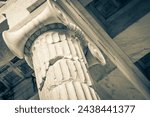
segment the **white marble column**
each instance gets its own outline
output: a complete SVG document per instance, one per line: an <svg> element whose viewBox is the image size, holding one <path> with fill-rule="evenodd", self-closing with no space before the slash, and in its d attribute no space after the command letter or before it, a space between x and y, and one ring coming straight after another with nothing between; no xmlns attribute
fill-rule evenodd
<svg viewBox="0 0 150 117"><path fill-rule="evenodd" d="M45 99L43 100L52 99L59 100L63 99L68 100L91 100L100 99L99 97L94 90L92 86L93 84L90 77L86 64L85 55L84 57L83 51L80 45L80 41L76 38L71 36L68 32L61 30L54 30L47 32L39 36L32 45L31 52L32 50L32 58L34 69L36 75L36 79L39 91L38 90L40 99Z"/></svg>
<svg viewBox="0 0 150 117"><path fill-rule="evenodd" d="M79 27L72 23L59 8L55 5L53 0L47 0L47 5L44 10L31 20L27 22L23 22L16 28L10 29L7 31L3 32L3 37L5 42L12 52L17 56L22 59L24 58L30 66L34 69L36 77L37 85L39 92L40 99L72 99L70 100L77 99L79 100L84 99L90 100L89 99L95 100L96 99L100 99L94 90L92 80L90 77L87 67L85 56L83 52L85 45L88 45L94 57L96 57L102 64L106 64L103 56L97 47L91 43L87 42L85 36Z"/></svg>

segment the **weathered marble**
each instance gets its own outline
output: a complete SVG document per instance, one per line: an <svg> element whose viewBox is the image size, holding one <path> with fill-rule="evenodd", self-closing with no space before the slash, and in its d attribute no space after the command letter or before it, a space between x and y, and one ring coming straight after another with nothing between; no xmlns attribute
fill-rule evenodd
<svg viewBox="0 0 150 117"><path fill-rule="evenodd" d="M52 99L56 100L60 99L79 100L87 99L85 100L94 100L99 99L99 97L96 93L92 87L93 83L87 68L87 64L80 44L80 40L77 38L72 37L68 32L61 30L58 31L50 31L39 36L37 40L33 43L31 50L33 54L32 58L33 62L36 78L39 96L41 100Z"/></svg>
<svg viewBox="0 0 150 117"><path fill-rule="evenodd" d="M70 6L70 3L66 2L59 1L59 5L61 5L70 16L76 23L76 24L80 25L82 29L89 37L92 40L98 45L98 47L102 49L103 51L111 60L125 76L124 78L128 79L134 86L135 88L139 90L141 94L145 95L145 96L148 100L150 97L148 86L150 86L149 83L149 82L144 83L139 79L146 79L142 73L141 75L140 69L139 71L130 59L118 46L108 35L100 25L95 20L86 10L80 3L72 0L72 4ZM75 9L77 10L74 10Z"/></svg>
<svg viewBox="0 0 150 117"><path fill-rule="evenodd" d="M89 50L86 55L86 57L88 64L88 68L91 75L94 81L99 82L97 81L101 80L116 68L116 67L104 53L102 54L105 56L106 64L105 65L101 65L97 59L96 61L96 57L95 59L91 54Z"/></svg>
<svg viewBox="0 0 150 117"><path fill-rule="evenodd" d="M129 27L117 36L114 39L114 40L117 44L130 58L133 62L135 62L141 58L145 55L150 52L150 32L149 34L150 28L150 13L149 13L142 18Z"/></svg>
<svg viewBox="0 0 150 117"><path fill-rule="evenodd" d="M126 77L117 69L111 72L111 69L108 68L114 68L112 63L110 62L110 66L106 66L109 64L108 62L105 67L102 66L98 64L98 62L93 59L88 59L88 62L91 63L89 68L93 75L94 80L98 82L96 85L96 91L97 89L99 95L102 96L101 99L144 99L144 98L141 94L141 92L137 91L134 86L129 82L131 81L126 80ZM115 41L119 46L131 59L134 63L136 61L147 53L149 52L149 27L150 21L149 23L150 16L148 14L137 22L128 28L114 39L115 40L112 40L109 38L106 39L106 41L111 40L110 43L108 44L108 48L113 45L112 42L113 41ZM15 25L18 29L18 25L17 27L16 24L20 25L19 21L20 23L25 17L25 21L30 19L30 18L26 16L30 15L29 11L26 8L33 4L30 2L35 2L36 0L33 1L29 0L26 1L22 0L9 0L13 2L11 4L7 4L5 8L0 9L0 14L5 12L7 17L10 21L9 22L10 27L14 27ZM22 83L16 87L16 92L20 93L14 98L19 99L27 99L25 98L29 96L27 95L34 93L29 89L33 87L31 87L30 86L28 90L19 90L20 85L22 89L23 88L27 85L26 83L32 83L30 82L26 82L25 80L25 83ZM87 16L86 19L80 15L86 22L91 21L92 25L94 25L94 29L96 29L100 32L97 33L104 35L102 37L106 38L105 34L103 34L103 30L99 28L99 24L94 22L93 19L84 12L85 16ZM0 64L4 64L8 61L4 62L3 60L8 60L9 56L8 56L10 51L4 51L8 49L8 48L2 51L3 53L1 54L4 58L0 58ZM83 1L86 5L90 0L80 0L81 2ZM36 96L31 99L36 99L38 98L37 94ZM78 5L80 10L85 11ZM96 40L95 36L93 36L93 40ZM87 58L91 57L91 55L87 55ZM78 17L77 20L83 20ZM87 29L85 32L88 32L88 28L84 28ZM31 18L34 17L33 12ZM113 58L114 53L111 53ZM11 15L15 13L13 12L17 13L15 15ZM7 57L4 57L4 55L7 55ZM38 9L36 10L40 10L42 9ZM18 10L20 11L18 14ZM11 55L13 55L12 52ZM23 95L20 94L23 93ZM2 44L3 46L3 41Z"/></svg>
<svg viewBox="0 0 150 117"><path fill-rule="evenodd" d="M127 80L123 74L117 69L116 69L106 76L103 80L102 80L98 82L98 85L103 88L100 89L103 89L105 93L107 92L111 97L113 99L118 100L116 99L121 100L139 100L144 99L146 98L142 95L141 94L133 85L132 83L131 85L131 82ZM108 98L107 96L106 100Z"/></svg>

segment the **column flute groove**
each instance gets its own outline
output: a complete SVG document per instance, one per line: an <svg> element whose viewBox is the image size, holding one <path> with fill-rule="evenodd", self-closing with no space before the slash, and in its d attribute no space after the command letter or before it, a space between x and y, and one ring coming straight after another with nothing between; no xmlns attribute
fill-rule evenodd
<svg viewBox="0 0 150 117"><path fill-rule="evenodd" d="M94 99L92 100L100 99L93 87L92 79L88 71L87 66L87 62L85 58L84 51L87 47L89 45L85 38L84 34L80 28L74 24L69 22L63 12L57 8L52 0L47 0L47 7L39 14L30 21L17 29L18 30L9 30L4 32L3 35L5 41L8 46L17 57L21 58L25 58L30 67L34 69L35 73L39 96L41 100L57 100L68 99L73 100L77 99L80 100L85 99L83 100ZM99 60L103 60L102 63L106 63L105 62L104 58ZM93 52L96 56L97 53Z"/></svg>

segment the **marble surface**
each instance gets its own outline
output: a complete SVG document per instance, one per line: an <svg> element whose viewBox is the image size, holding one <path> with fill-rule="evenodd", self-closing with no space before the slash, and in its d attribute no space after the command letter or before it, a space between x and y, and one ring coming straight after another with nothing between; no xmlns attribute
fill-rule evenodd
<svg viewBox="0 0 150 117"><path fill-rule="evenodd" d="M88 50L88 52L86 57L89 67L89 71L93 79L97 82L101 80L116 68L116 67L104 53L103 54L104 57L106 61L106 65L104 65L104 66L99 63L91 54Z"/></svg>
<svg viewBox="0 0 150 117"><path fill-rule="evenodd" d="M106 97L107 100L108 96L107 96L108 95L111 96L109 99L111 98L117 100L136 100L145 99L143 95L141 95L141 94L125 77L118 69L115 69L115 70L111 72L108 76L103 79L104 80L99 81L97 85L100 86L100 90L104 90L99 92L102 93L100 92L105 92L105 94L102 96ZM106 95L106 94L107 92L107 95Z"/></svg>
<svg viewBox="0 0 150 117"><path fill-rule="evenodd" d="M149 13L142 18L129 27L117 36L114 39L114 40L118 45L129 57L133 62L135 62L141 58L145 55L150 52L150 13Z"/></svg>
<svg viewBox="0 0 150 117"><path fill-rule="evenodd" d="M132 61L132 62L136 62L137 61L145 55L150 52L150 32L149 34L150 28L150 13L149 13L139 20L130 26L128 28L118 35L113 39L117 44L129 57ZM104 99L144 99L144 95L143 97L140 92L132 85L118 69L113 70L111 73L104 76L103 74L103 80L99 80L98 84L95 85L100 88L98 89L99 94L103 95ZM95 74L95 78L97 76L100 78L102 75L98 72L100 74L96 75ZM98 67L100 68L96 67L97 71L99 71L103 68ZM102 73L105 73L105 70L103 69ZM108 68L110 68L109 66ZM94 66L93 67L94 69ZM91 68L92 70L92 67Z"/></svg>
<svg viewBox="0 0 150 117"><path fill-rule="evenodd" d="M104 93L103 96L105 100L106 98L104 97L107 97L107 99L144 99L144 98L140 93L140 92L136 90L134 86L126 79L124 75L110 63L110 66L108 62L104 70L102 65L101 67L95 60L92 59L88 61L93 61L93 63L91 62L92 67L93 65L93 69L97 69L92 73L95 75L95 80L98 81L97 86L100 93ZM148 14L139 20L129 27L124 31L117 36L116 36L114 40L119 46L130 58L134 63L136 61L145 55L150 52L150 32L149 34L150 26L150 13ZM22 8L19 8L20 12L21 10L25 10L19 13L22 13L18 15L18 14L12 16L11 12L9 12L13 9L11 7L8 12L7 17L11 18L11 21L9 21L9 25L13 26L17 24L16 19L19 20L21 20L25 18L28 14L27 10ZM24 16L22 17L21 17L23 12L24 12ZM113 71L109 68L114 68ZM20 0L20 3L17 4L20 4L21 2L23 0ZM27 5L28 7L28 1L27 4L25 4L23 5ZM16 11L18 11L17 7L15 10ZM4 56L5 51L2 52L4 52L3 54ZM29 91L30 89L32 87L29 87ZM0 61L2 60L1 58ZM20 94L21 96L21 91ZM81 1L83 0L79 0Z"/></svg>

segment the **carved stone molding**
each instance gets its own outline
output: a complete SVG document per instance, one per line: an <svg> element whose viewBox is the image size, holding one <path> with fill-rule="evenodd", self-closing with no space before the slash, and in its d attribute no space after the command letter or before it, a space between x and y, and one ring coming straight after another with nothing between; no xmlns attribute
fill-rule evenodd
<svg viewBox="0 0 150 117"><path fill-rule="evenodd" d="M3 34L4 41L5 41L7 45L11 50L14 54L20 58L24 58L24 49L26 41L30 38L32 34L36 32L36 35L39 36L40 34L41 33L37 31L42 28L44 29L41 30L47 30L48 27L46 27L47 25L52 24L59 23L64 24L65 22L64 23L63 19L58 10L57 10L52 2L52 0L47 0L47 7L39 14L37 16L27 23L22 25L22 26L17 29L13 30L14 29L9 29L8 31L4 31ZM43 28L44 26L45 28Z"/></svg>
<svg viewBox="0 0 150 117"><path fill-rule="evenodd" d="M47 7L39 14L34 18L28 22L24 24L15 30L11 29L3 33L4 40L13 53L20 58L25 58L28 64L33 68L35 72L37 85L39 90L40 99L100 99L94 90L92 80L89 73L87 68L87 64L83 50L88 46L93 56L97 58L103 65L106 63L104 58L97 46L87 41L82 31L79 27L74 24L69 22L67 18L59 8L54 4L52 0L47 0Z"/></svg>

